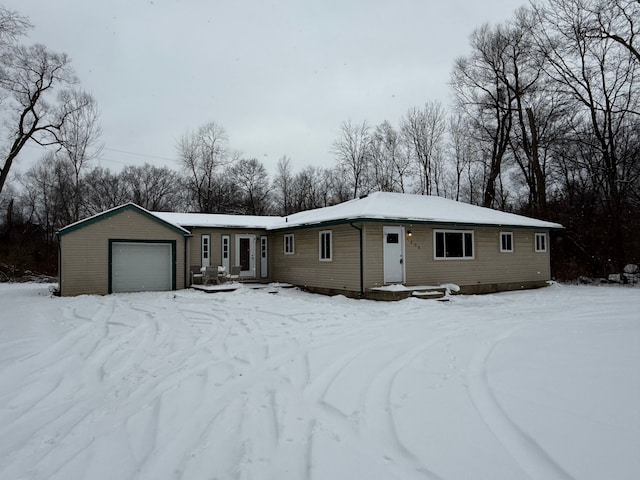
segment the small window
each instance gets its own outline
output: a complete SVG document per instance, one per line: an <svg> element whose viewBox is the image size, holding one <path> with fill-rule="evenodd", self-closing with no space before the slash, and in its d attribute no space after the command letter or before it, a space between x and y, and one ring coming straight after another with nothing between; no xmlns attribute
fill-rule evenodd
<svg viewBox="0 0 640 480"><path fill-rule="evenodd" d="M538 252L546 252L547 248L546 233L536 233L535 236L535 251Z"/></svg>
<svg viewBox="0 0 640 480"><path fill-rule="evenodd" d="M474 241L473 239L474 235L473 231L441 230L434 230L434 250L436 259L474 259L473 247Z"/></svg>
<svg viewBox="0 0 640 480"><path fill-rule="evenodd" d="M294 234L285 234L284 237L284 251L285 255L289 255L294 254L295 250L294 241Z"/></svg>
<svg viewBox="0 0 640 480"><path fill-rule="evenodd" d="M513 252L513 232L500 232L500 252Z"/></svg>
<svg viewBox="0 0 640 480"><path fill-rule="evenodd" d="M332 261L332 231L329 230L325 231L319 231L319 257L320 261Z"/></svg>
<svg viewBox="0 0 640 480"><path fill-rule="evenodd" d="M386 236L386 240L387 244L398 244L399 242L399 234L397 233L388 233Z"/></svg>

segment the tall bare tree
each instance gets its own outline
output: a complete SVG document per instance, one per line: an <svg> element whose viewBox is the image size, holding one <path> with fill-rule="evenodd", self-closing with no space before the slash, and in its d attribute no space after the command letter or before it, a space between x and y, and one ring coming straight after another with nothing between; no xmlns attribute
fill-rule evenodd
<svg viewBox="0 0 640 480"><path fill-rule="evenodd" d="M625 257L624 236L625 213L628 209L629 192L637 161L628 151L626 142L627 132L638 128L638 114L640 110L640 64L629 49L621 48L619 42L609 37L599 38L593 35L594 16L592 0L549 0L544 4L534 5L538 46L545 56L545 70L566 97L572 101L577 114L573 118L574 141L579 142L582 154L575 156L572 168L586 170L589 174L591 184L603 201L611 240L610 257L621 263Z"/></svg>
<svg viewBox="0 0 640 480"><path fill-rule="evenodd" d="M411 107L401 121L401 132L409 148L411 157L414 161L419 178L417 193L429 195L438 194L441 178L444 147L444 137L446 129L446 117L444 109L441 103L437 101L432 101L425 104L424 108Z"/></svg>
<svg viewBox="0 0 640 480"><path fill-rule="evenodd" d="M222 179L220 175L225 167L232 163L237 156L230 149L227 135L223 127L213 122L200 126L195 132L186 133L180 140L178 144L178 152L180 160L186 175L186 186L192 198L193 208L202 213L215 213L219 211L219 205L226 188L221 183Z"/></svg>
<svg viewBox="0 0 640 480"><path fill-rule="evenodd" d="M294 177L291 164L291 160L286 156L284 156L278 160L277 169L273 183L273 187L275 192L275 206L276 212L280 215L288 215L294 213L293 206L293 199Z"/></svg>
<svg viewBox="0 0 640 480"><path fill-rule="evenodd" d="M387 120L376 127L371 137L370 164L370 175L373 188L380 191L399 192L405 192L406 185L410 175L411 169L411 160L408 154L406 146L402 141L402 137L398 132Z"/></svg>
<svg viewBox="0 0 640 480"><path fill-rule="evenodd" d="M59 149L56 154L70 165L73 171L72 214L70 219L71 223L77 221L87 212L83 212L84 201L81 175L89 162L99 157L103 146L99 143L101 132L97 103L91 95L81 90L62 91L61 100L70 107L70 113L62 125L58 134L59 142Z"/></svg>
<svg viewBox="0 0 640 480"><path fill-rule="evenodd" d="M126 166L120 174L120 184L126 195L127 199L146 209L154 211L173 211L180 210L182 206L182 179L178 173L166 167L159 167L146 163L142 166Z"/></svg>
<svg viewBox="0 0 640 480"><path fill-rule="evenodd" d="M6 181L13 162L18 156L24 146L31 140L43 146L60 144L60 130L68 118L80 107L63 94L52 98L54 89L71 85L77 82L70 65L70 60L66 55L52 52L43 45L38 44L28 47L13 44L0 54L0 89L6 96L7 115L6 128L8 132L9 149L3 153L4 160L0 174L0 193Z"/></svg>
<svg viewBox="0 0 640 480"><path fill-rule="evenodd" d="M339 164L349 180L351 192L351 198L355 198L364 193L368 193L367 180L367 176L370 158L370 128L366 121L359 123L353 123L350 119L341 125L339 136L334 143L332 150Z"/></svg>
<svg viewBox="0 0 640 480"><path fill-rule="evenodd" d="M236 187L237 203L238 213L253 215L266 215L271 213L271 192L268 175L263 164L255 159L242 159L236 162L229 170L229 175L233 183Z"/></svg>
<svg viewBox="0 0 640 480"><path fill-rule="evenodd" d="M108 169L101 167L95 167L83 175L83 182L86 191L85 196L85 207L88 215L93 215L118 206L123 204L131 200L130 196L125 186L121 175L112 172Z"/></svg>
<svg viewBox="0 0 640 480"><path fill-rule="evenodd" d="M509 45L508 37L503 34L501 26L495 30L487 24L472 32L471 39L472 51L470 55L456 60L452 75L452 82L457 106L472 122L474 138L482 148L484 161L483 206L489 207L496 206L499 200L498 190L503 170L503 162L508 150L511 130L513 122L512 111L512 93L505 84L504 79L505 67Z"/></svg>
<svg viewBox="0 0 640 480"><path fill-rule="evenodd" d="M599 38L610 39L618 43L635 57L636 61L640 63L640 0L591 0L584 5L595 16L595 33Z"/></svg>

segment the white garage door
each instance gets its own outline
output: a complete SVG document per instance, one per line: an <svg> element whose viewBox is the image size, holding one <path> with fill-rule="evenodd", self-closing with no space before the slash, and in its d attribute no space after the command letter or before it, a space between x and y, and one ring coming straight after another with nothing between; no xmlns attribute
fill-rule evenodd
<svg viewBox="0 0 640 480"><path fill-rule="evenodd" d="M114 242L112 242L112 292L166 291L172 289L172 243Z"/></svg>

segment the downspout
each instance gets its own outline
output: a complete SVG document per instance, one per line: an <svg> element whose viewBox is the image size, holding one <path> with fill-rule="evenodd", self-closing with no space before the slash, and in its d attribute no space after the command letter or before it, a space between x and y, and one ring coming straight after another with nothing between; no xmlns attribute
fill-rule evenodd
<svg viewBox="0 0 640 480"><path fill-rule="evenodd" d="M359 258L360 266L359 270L360 272L360 297L364 296L364 273L363 250L363 228L356 226L353 222L349 222L351 226L359 231Z"/></svg>
<svg viewBox="0 0 640 480"><path fill-rule="evenodd" d="M61 296L62 288L62 261L61 257L62 253L61 248L61 240L60 233L59 231L55 233L57 241L58 247L58 287L57 296Z"/></svg>
<svg viewBox="0 0 640 480"><path fill-rule="evenodd" d="M183 236L184 250L183 258L184 266L184 271L183 288L185 289L191 287L190 281L191 281L190 277L188 275L188 262L189 264L187 257L187 240L191 237L185 236Z"/></svg>

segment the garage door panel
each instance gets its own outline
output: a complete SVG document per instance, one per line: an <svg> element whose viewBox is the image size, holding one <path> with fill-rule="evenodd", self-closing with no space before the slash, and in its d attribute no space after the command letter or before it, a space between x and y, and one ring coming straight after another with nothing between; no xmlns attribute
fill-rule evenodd
<svg viewBox="0 0 640 480"><path fill-rule="evenodd" d="M112 292L166 291L171 290L173 285L172 252L172 243L117 242L112 242Z"/></svg>

